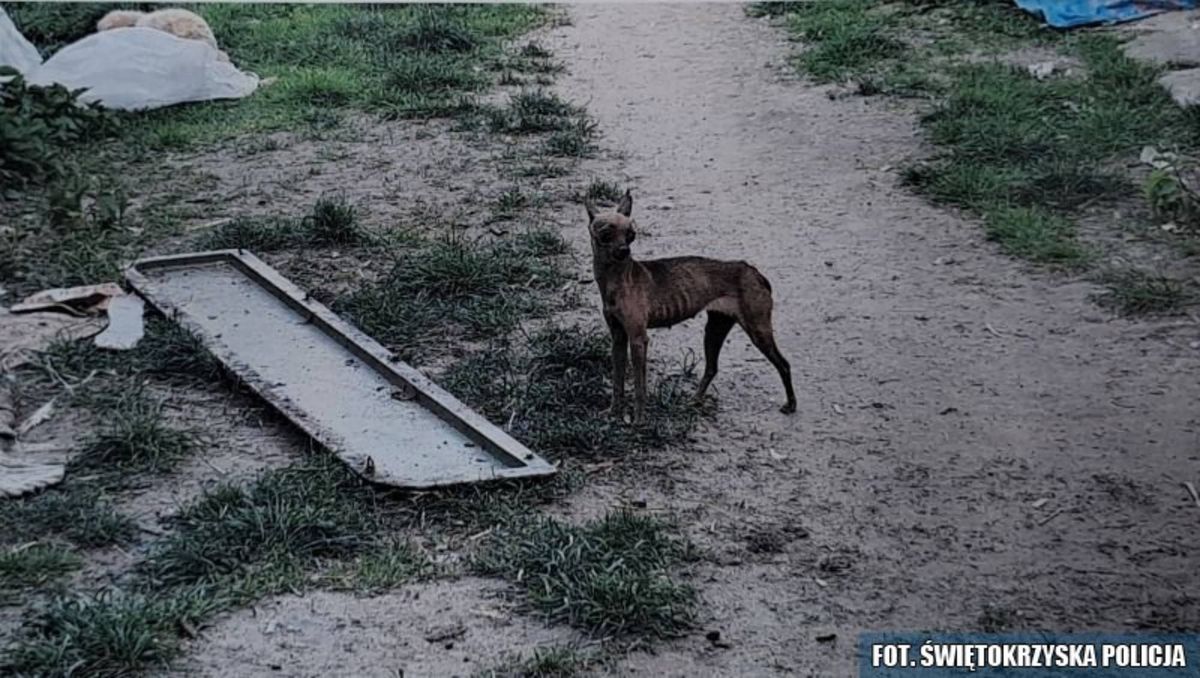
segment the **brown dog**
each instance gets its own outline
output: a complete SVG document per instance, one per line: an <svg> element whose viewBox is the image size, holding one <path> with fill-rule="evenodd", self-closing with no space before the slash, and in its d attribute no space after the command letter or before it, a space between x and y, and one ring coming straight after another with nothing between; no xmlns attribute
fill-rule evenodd
<svg viewBox="0 0 1200 678"><path fill-rule="evenodd" d="M586 201L595 277L602 297L604 316L612 334L613 414L619 417L623 407L625 372L628 353L632 352L635 398L634 421L641 421L645 409L647 328L669 327L707 310L708 318L705 333L705 370L694 398L700 400L716 374L720 350L734 323L740 325L754 344L778 370L786 391L786 402L780 411L793 414L797 406L788 361L781 355L774 340L771 318L773 304L770 284L764 276L746 262L721 261L698 257L679 257L637 262L631 258L630 245L635 239L635 224L631 218L632 198L628 189L614 212L598 215L593 205Z"/></svg>

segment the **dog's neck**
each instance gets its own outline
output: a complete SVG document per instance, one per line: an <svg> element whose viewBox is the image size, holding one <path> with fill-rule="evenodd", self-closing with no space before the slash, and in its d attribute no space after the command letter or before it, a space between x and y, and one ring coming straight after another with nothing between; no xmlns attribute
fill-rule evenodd
<svg viewBox="0 0 1200 678"><path fill-rule="evenodd" d="M602 293L606 293L609 286L623 278L635 265L632 255L623 260L615 260L593 256L593 270L595 279L600 288Z"/></svg>

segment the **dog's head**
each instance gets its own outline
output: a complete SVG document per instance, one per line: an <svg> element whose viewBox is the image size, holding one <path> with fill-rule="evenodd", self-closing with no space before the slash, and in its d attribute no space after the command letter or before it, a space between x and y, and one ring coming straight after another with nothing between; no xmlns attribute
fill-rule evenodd
<svg viewBox="0 0 1200 678"><path fill-rule="evenodd" d="M589 200L584 203L588 214L590 238L594 255L604 261L624 261L630 257L630 246L636 236L635 223L631 217L632 202L631 193L627 190L614 212L598 213L594 205Z"/></svg>

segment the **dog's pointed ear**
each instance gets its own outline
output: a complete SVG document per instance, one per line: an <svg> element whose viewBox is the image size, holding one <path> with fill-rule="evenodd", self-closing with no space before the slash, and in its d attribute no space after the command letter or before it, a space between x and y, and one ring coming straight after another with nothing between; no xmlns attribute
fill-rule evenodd
<svg viewBox="0 0 1200 678"><path fill-rule="evenodd" d="M618 206L617 212L623 216L628 217L631 215L632 203L631 191L627 189Z"/></svg>
<svg viewBox="0 0 1200 678"><path fill-rule="evenodd" d="M583 202L588 217L588 221L589 225L595 220L596 212L596 207L590 200L586 199Z"/></svg>

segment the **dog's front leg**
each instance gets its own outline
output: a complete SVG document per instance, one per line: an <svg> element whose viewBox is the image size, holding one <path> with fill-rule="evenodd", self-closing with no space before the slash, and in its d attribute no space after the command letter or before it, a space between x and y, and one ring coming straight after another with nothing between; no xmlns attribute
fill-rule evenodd
<svg viewBox="0 0 1200 678"><path fill-rule="evenodd" d="M609 317L608 322L610 329L612 341L612 386L613 390L610 414L619 419L622 415L624 407L625 379L626 366L628 358L628 336L620 322Z"/></svg>
<svg viewBox="0 0 1200 678"><path fill-rule="evenodd" d="M639 332L630 335L629 341L634 373L634 418L635 423L643 422L646 393L646 383L648 338L643 327Z"/></svg>

